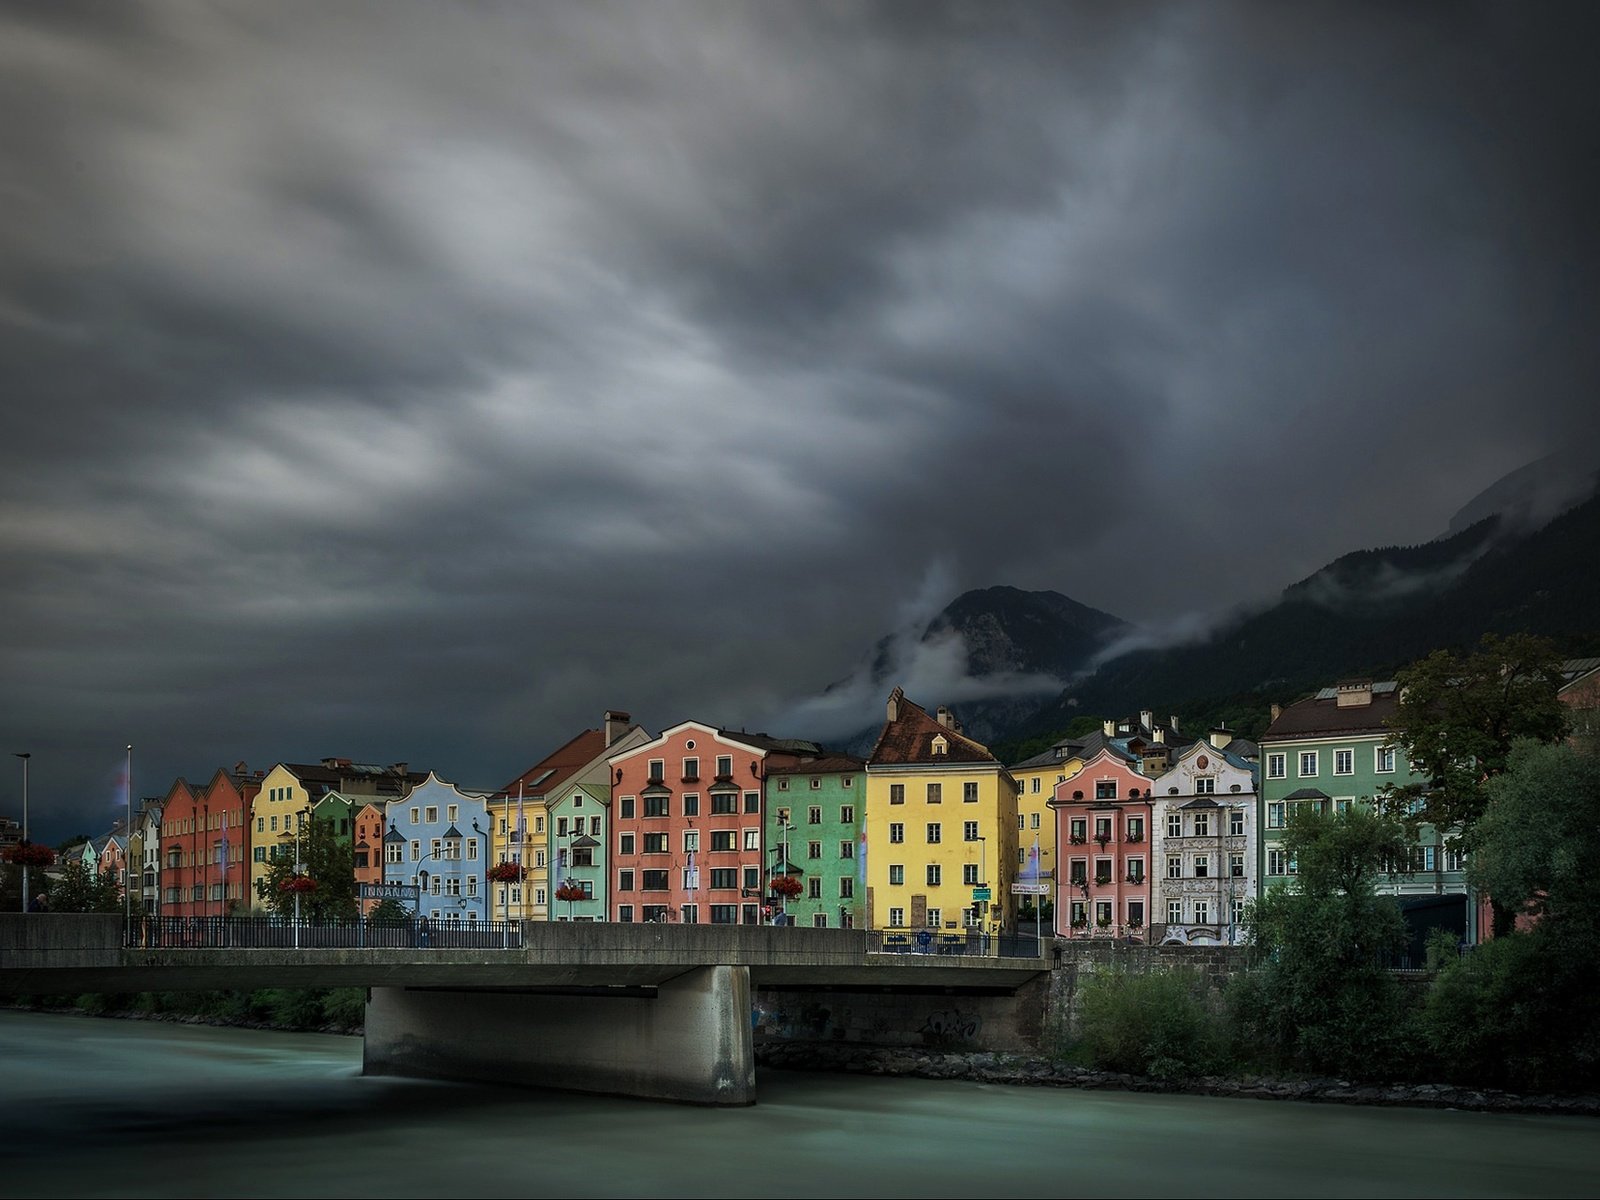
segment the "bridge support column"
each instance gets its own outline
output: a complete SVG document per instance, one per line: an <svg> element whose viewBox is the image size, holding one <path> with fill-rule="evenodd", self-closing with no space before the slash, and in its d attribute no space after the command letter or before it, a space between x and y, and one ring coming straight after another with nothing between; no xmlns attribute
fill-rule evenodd
<svg viewBox="0 0 1600 1200"><path fill-rule="evenodd" d="M618 993L556 994L373 988L366 1009L364 1072L520 1084L723 1106L749 1105L755 1102L750 980L747 966L698 967L658 986L652 995L618 989Z"/></svg>

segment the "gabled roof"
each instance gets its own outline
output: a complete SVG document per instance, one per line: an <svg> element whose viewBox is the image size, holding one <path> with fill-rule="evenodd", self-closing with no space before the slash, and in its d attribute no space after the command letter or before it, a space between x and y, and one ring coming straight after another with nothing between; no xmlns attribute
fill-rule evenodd
<svg viewBox="0 0 1600 1200"><path fill-rule="evenodd" d="M946 763L992 763L999 767L999 761L980 743L943 725L919 706L905 698L902 688L896 687L890 695L890 706L896 715L886 721L868 758L870 765L936 765ZM944 738L948 750L938 755L934 754L934 741L940 737Z"/></svg>
<svg viewBox="0 0 1600 1200"><path fill-rule="evenodd" d="M859 772L866 766L866 760L849 754L829 752L815 758L773 766L767 771L767 775L806 775L845 774Z"/></svg>
<svg viewBox="0 0 1600 1200"><path fill-rule="evenodd" d="M1261 737L1263 743L1324 735L1389 733L1387 721L1397 712L1398 694L1393 682L1373 684L1370 703L1338 706L1336 689L1323 689L1314 697L1296 702L1284 708Z"/></svg>
<svg viewBox="0 0 1600 1200"><path fill-rule="evenodd" d="M585 729L511 781L496 793L495 799L514 798L520 792L526 798L543 796L561 787L566 780L581 770L606 750L605 732L601 729Z"/></svg>

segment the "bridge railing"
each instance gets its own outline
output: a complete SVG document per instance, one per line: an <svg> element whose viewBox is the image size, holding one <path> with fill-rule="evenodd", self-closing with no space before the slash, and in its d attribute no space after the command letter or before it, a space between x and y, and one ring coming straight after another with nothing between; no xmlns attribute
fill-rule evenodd
<svg viewBox="0 0 1600 1200"><path fill-rule="evenodd" d="M400 923L375 922L358 918L298 922L274 918L158 917L136 922L128 932L128 945L135 948L194 949L396 948L405 949L521 948L521 923L494 921L474 923L421 919Z"/></svg>
<svg viewBox="0 0 1600 1200"><path fill-rule="evenodd" d="M1010 934L994 935L967 931L951 933L936 933L930 930L918 931L870 931L869 953L977 957L1003 957L1036 958L1042 955L1042 941L1031 934Z"/></svg>

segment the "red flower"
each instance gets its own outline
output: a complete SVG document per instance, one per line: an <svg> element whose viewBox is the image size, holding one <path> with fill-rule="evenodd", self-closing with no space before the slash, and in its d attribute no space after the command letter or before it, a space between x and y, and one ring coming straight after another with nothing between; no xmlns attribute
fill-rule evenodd
<svg viewBox="0 0 1600 1200"><path fill-rule="evenodd" d="M794 898L802 892L802 885L800 880L791 875L784 874L774 877L770 884L770 889L773 894L788 898Z"/></svg>
<svg viewBox="0 0 1600 1200"><path fill-rule="evenodd" d="M555 899L566 902L574 902L586 899L586 894L580 884L568 881L558 886L554 893Z"/></svg>
<svg viewBox="0 0 1600 1200"><path fill-rule="evenodd" d="M316 881L307 875L292 875L282 880L279 885L279 891L286 893L309 893L315 891L317 887Z"/></svg>
<svg viewBox="0 0 1600 1200"><path fill-rule="evenodd" d="M513 883L521 882L525 875L525 868L519 863L506 861L498 863L489 869L488 877L491 881Z"/></svg>
<svg viewBox="0 0 1600 1200"><path fill-rule="evenodd" d="M6 853L6 860L14 865L34 867L47 867L53 864L56 857L55 852L50 847L40 844L24 841L10 848Z"/></svg>

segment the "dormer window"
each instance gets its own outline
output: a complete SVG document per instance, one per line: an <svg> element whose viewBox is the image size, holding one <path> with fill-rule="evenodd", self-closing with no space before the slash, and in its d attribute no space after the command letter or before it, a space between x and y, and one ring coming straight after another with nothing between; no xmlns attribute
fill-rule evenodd
<svg viewBox="0 0 1600 1200"><path fill-rule="evenodd" d="M934 737L932 743L932 755L939 756L948 754L948 740L941 734Z"/></svg>

